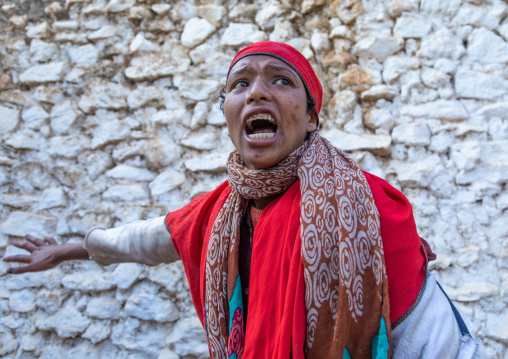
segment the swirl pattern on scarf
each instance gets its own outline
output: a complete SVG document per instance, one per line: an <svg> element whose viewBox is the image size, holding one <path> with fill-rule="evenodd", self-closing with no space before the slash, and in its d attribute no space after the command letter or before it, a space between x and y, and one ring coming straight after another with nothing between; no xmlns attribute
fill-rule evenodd
<svg viewBox="0 0 508 359"><path fill-rule="evenodd" d="M301 255L304 269L306 321L306 339L305 352L307 358L342 357L345 346L352 343L361 348L353 350L358 354L370 354L372 336L364 339L366 327L369 332L378 332L381 317L389 324L388 292L378 214L370 188L362 171L350 157L314 132L302 145L276 166L261 170L250 170L245 168L242 159L236 151L231 154L227 162L229 186L233 189L216 218L211 234L206 265L206 321L211 358L227 358L229 339L228 327L229 319L228 305L238 273L238 253L241 217L248 199L257 199L284 192L298 179L300 180L301 202L300 233L302 244Z"/></svg>

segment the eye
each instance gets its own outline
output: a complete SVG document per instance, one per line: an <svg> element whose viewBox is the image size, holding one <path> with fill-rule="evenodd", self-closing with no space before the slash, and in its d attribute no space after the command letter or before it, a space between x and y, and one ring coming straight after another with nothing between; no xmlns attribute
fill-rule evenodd
<svg viewBox="0 0 508 359"><path fill-rule="evenodd" d="M248 82L243 80L240 80L233 84L233 88L235 89L237 88L246 87L248 86Z"/></svg>
<svg viewBox="0 0 508 359"><path fill-rule="evenodd" d="M275 84L280 85L288 86L292 84L291 83L288 79L284 78L280 78L275 81Z"/></svg>

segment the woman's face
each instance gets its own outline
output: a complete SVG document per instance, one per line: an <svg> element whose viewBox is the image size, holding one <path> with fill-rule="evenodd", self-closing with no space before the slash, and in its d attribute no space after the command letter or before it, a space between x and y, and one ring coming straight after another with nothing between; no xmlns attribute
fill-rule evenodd
<svg viewBox="0 0 508 359"><path fill-rule="evenodd" d="M308 132L314 131L317 127L316 117L307 110L307 98L304 84L298 75L292 68L282 61L270 56L260 55L250 55L239 61L232 67L227 81L224 105L224 111L231 140L244 161L247 168L252 169L268 168L277 164L302 144Z"/></svg>

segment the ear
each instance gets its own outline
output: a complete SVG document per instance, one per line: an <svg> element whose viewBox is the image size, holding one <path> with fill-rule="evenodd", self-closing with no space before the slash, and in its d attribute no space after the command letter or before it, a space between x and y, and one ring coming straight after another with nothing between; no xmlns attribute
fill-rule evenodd
<svg viewBox="0 0 508 359"><path fill-rule="evenodd" d="M316 114L309 110L306 115L307 127L307 132L313 132L317 129L318 125L318 119Z"/></svg>

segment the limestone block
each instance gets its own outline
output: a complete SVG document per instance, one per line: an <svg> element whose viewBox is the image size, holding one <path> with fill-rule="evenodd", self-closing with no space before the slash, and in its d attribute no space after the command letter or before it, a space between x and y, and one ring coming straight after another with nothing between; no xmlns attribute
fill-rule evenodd
<svg viewBox="0 0 508 359"><path fill-rule="evenodd" d="M431 134L429 128L425 123L420 122L418 123L412 123L399 125L393 128L392 138L395 143L402 143L408 146L428 146L430 143Z"/></svg>
<svg viewBox="0 0 508 359"><path fill-rule="evenodd" d="M208 4L204 5L196 7L196 12L198 16L208 21L216 27L220 26L220 23L226 14L226 10L224 6L220 5L212 4ZM241 4L245 6L247 4Z"/></svg>
<svg viewBox="0 0 508 359"><path fill-rule="evenodd" d="M496 207L499 209L504 210L508 208L508 192L502 192L496 199Z"/></svg>
<svg viewBox="0 0 508 359"><path fill-rule="evenodd" d="M294 27L292 23L288 21L278 21L275 25L273 32L269 36L269 40L272 41L282 42L286 42L298 36L298 34ZM321 43L318 44L319 39L316 39L316 46L321 46ZM328 42L328 39L325 40ZM329 42L328 45L329 47Z"/></svg>
<svg viewBox="0 0 508 359"><path fill-rule="evenodd" d="M30 84L39 84L53 82L57 82L61 81L63 77L66 70L66 62L53 62L51 63L33 66L28 69L21 74L19 78L21 83Z"/></svg>
<svg viewBox="0 0 508 359"><path fill-rule="evenodd" d="M54 105L64 100L64 96L62 90L56 86L50 85L41 85L37 86L33 92L33 99L42 103L48 103Z"/></svg>
<svg viewBox="0 0 508 359"><path fill-rule="evenodd" d="M177 159L181 158L182 149L178 146L172 143L169 143L165 141L150 141L144 152L144 156L150 166L157 168L164 167L168 166L174 163Z"/></svg>
<svg viewBox="0 0 508 359"><path fill-rule="evenodd" d="M78 21L72 20L63 20L59 21L55 21L53 24L53 29L57 31L73 31L78 29L79 25Z"/></svg>
<svg viewBox="0 0 508 359"><path fill-rule="evenodd" d="M19 194L12 194L4 193L0 198L0 202L9 206L19 208L28 207L34 204L39 200L36 196Z"/></svg>
<svg viewBox="0 0 508 359"><path fill-rule="evenodd" d="M388 109L384 108L374 108L370 111L365 114L363 123L366 126L373 129L379 129L390 130L394 127L395 123L394 117L392 113Z"/></svg>
<svg viewBox="0 0 508 359"><path fill-rule="evenodd" d="M452 300L456 300L462 302L466 302L477 301L483 298L495 295L498 291L497 286L491 283L485 282L476 282L472 283L463 283L460 287L456 288L451 288L447 289L447 293Z"/></svg>
<svg viewBox="0 0 508 359"><path fill-rule="evenodd" d="M189 123L191 114L185 109L181 108L179 109L175 109L159 111L152 115L150 120L153 124L158 125L167 125L171 124L173 125L179 123Z"/></svg>
<svg viewBox="0 0 508 359"><path fill-rule="evenodd" d="M329 140L333 145L344 151L358 151L363 150L370 151L376 154L385 155L390 153L391 136L387 135L355 134L349 133L339 130L331 130L323 132L323 136Z"/></svg>
<svg viewBox="0 0 508 359"><path fill-rule="evenodd" d="M463 1L457 0L453 0L444 2L437 0L423 0L420 6L421 10L427 13L434 14L455 15L458 10L462 2Z"/></svg>
<svg viewBox="0 0 508 359"><path fill-rule="evenodd" d="M500 35L506 40L504 41L508 41L508 24L504 24L500 26L499 26L498 30Z"/></svg>
<svg viewBox="0 0 508 359"><path fill-rule="evenodd" d="M413 15L403 15L397 19L394 29L394 35L399 37L408 38L421 38L427 35L430 31L432 26L432 22L427 18L423 16Z"/></svg>
<svg viewBox="0 0 508 359"><path fill-rule="evenodd" d="M95 82L90 87L85 95L81 97L78 107L86 113L91 113L98 109L106 109L117 110L127 108L126 98L130 92L130 89L119 84L111 82Z"/></svg>
<svg viewBox="0 0 508 359"><path fill-rule="evenodd" d="M102 123L95 129L93 133L93 137L91 143L91 149L96 149L108 144L112 143L117 142L126 138L129 136L130 130L127 126L118 120L113 120Z"/></svg>
<svg viewBox="0 0 508 359"><path fill-rule="evenodd" d="M312 59L314 56L314 54L310 47L310 40L309 40L305 38L298 37L300 38L294 38L288 41L287 44L292 46L300 52L308 60Z"/></svg>
<svg viewBox="0 0 508 359"><path fill-rule="evenodd" d="M42 136L38 133L34 132L30 130L26 130L17 132L5 141L5 144L13 148L18 149L33 150L37 150L41 147Z"/></svg>
<svg viewBox="0 0 508 359"><path fill-rule="evenodd" d="M508 43L501 37L497 35L493 32L483 28L479 28L472 32L468 39L467 54L468 60L472 62L493 63L504 63L508 62Z"/></svg>
<svg viewBox="0 0 508 359"><path fill-rule="evenodd" d="M44 189L41 196L40 201L38 208L41 209L46 209L66 206L67 202L66 196L62 188L58 187L50 187Z"/></svg>
<svg viewBox="0 0 508 359"><path fill-rule="evenodd" d="M339 75L339 82L345 87L351 88L356 91L363 91L371 87L374 83L373 76L360 66L354 64L349 67L347 71Z"/></svg>
<svg viewBox="0 0 508 359"><path fill-rule="evenodd" d="M498 340L504 342L508 342L508 327L506 324L508 321L508 312L497 314L498 313L487 314L487 318L485 328L485 332L487 336L495 340Z"/></svg>
<svg viewBox="0 0 508 359"><path fill-rule="evenodd" d="M40 348L44 346L44 339L41 333L36 333L32 335L30 334L24 335L21 339L20 348L25 352L34 352L40 350Z"/></svg>
<svg viewBox="0 0 508 359"><path fill-rule="evenodd" d="M431 68L424 67L421 72L421 78L423 83L428 87L437 89L447 87L450 83L450 76L443 72L439 70Z"/></svg>
<svg viewBox="0 0 508 359"><path fill-rule="evenodd" d="M14 211L8 214L8 218L0 223L0 231L5 234L22 237L28 233L29 233L35 236L51 236L56 232L57 218L51 216L28 212Z"/></svg>
<svg viewBox="0 0 508 359"><path fill-rule="evenodd" d="M77 157L80 153L89 148L89 141L83 136L56 136L49 139L48 154L52 157L58 157L73 158Z"/></svg>
<svg viewBox="0 0 508 359"><path fill-rule="evenodd" d="M110 338L113 344L122 348L136 351L143 358L156 358L160 350L164 345L164 338L173 330L171 326L166 323L156 323L154 324L144 323L137 319L129 317L123 322L121 322L113 326Z"/></svg>
<svg viewBox="0 0 508 359"><path fill-rule="evenodd" d="M211 105L211 109L208 115L206 123L211 125L218 126L222 126L226 125L226 120L224 115L218 104Z"/></svg>
<svg viewBox="0 0 508 359"><path fill-rule="evenodd" d="M169 168L159 174L149 185L150 191L152 196L157 196L173 190L179 187L184 183L186 178L185 174L179 171Z"/></svg>
<svg viewBox="0 0 508 359"><path fill-rule="evenodd" d="M126 314L133 317L144 320L154 320L158 322L171 322L176 320L179 318L180 314L175 304L169 299L164 299L141 291L130 296L125 305L124 309Z"/></svg>
<svg viewBox="0 0 508 359"><path fill-rule="evenodd" d="M185 98L196 101L201 101L209 99L211 95L215 95L219 92L220 84L217 80L201 79L195 79L183 76L178 75L173 78L174 85L180 90L180 95Z"/></svg>
<svg viewBox="0 0 508 359"><path fill-rule="evenodd" d="M204 333L200 322L197 317L194 316L189 318L185 318L177 322L171 334L167 337L165 342L170 345L174 345L175 351L177 354L183 357L190 356L194 356L200 358L204 357L208 355L208 347L205 334Z"/></svg>
<svg viewBox="0 0 508 359"><path fill-rule="evenodd" d="M103 296L91 298L86 307L85 314L90 317L101 319L118 319L121 307L120 303L116 299L109 297Z"/></svg>
<svg viewBox="0 0 508 359"><path fill-rule="evenodd" d="M135 5L136 1L134 0L111 0L106 7L107 12L118 13L127 10L134 5Z"/></svg>
<svg viewBox="0 0 508 359"><path fill-rule="evenodd" d="M138 33L134 38L131 43L129 47L129 49L131 53L152 52L157 51L159 50L159 46L148 40L144 37L143 33ZM170 6L167 4L155 4L158 5L166 5Z"/></svg>
<svg viewBox="0 0 508 359"><path fill-rule="evenodd" d="M135 167L123 164L117 166L106 172L106 175L111 178L128 180L129 182L134 181L141 181L139 182L149 181L153 180L156 176L155 174L147 169Z"/></svg>
<svg viewBox="0 0 508 359"><path fill-rule="evenodd" d="M14 15L9 18L9 22L15 29L19 29L21 30L25 29L25 28L27 24L27 16L25 15Z"/></svg>
<svg viewBox="0 0 508 359"><path fill-rule="evenodd" d="M502 78L498 76L494 76L481 72L466 70L459 70L455 77L455 90L459 98L468 98L486 100L493 100L505 94L508 87L508 80Z"/></svg>
<svg viewBox="0 0 508 359"><path fill-rule="evenodd" d="M310 42L312 47L316 52L320 52L328 50L330 47L330 43L328 39L328 34L321 32L316 32L311 36L311 40Z"/></svg>
<svg viewBox="0 0 508 359"><path fill-rule="evenodd" d="M144 106L152 102L163 102L163 95L161 91L157 87L153 86L148 86L144 87L139 87L129 93L127 97L127 103L130 109L136 109Z"/></svg>
<svg viewBox="0 0 508 359"><path fill-rule="evenodd" d="M110 322L108 321L93 321L83 334L81 335L82 337L90 340L94 344L98 343L106 339L110 336L111 331Z"/></svg>
<svg viewBox="0 0 508 359"><path fill-rule="evenodd" d="M276 24L279 20L279 16L283 14L284 10L279 6L280 4L276 2L269 2L264 6L257 12L255 17L255 21L259 26L263 30L269 30L273 29Z"/></svg>
<svg viewBox="0 0 508 359"><path fill-rule="evenodd" d="M0 327L0 355L3 356L8 355L6 354L12 353L19 347L19 343L17 339L13 337L10 330L6 329L7 328Z"/></svg>
<svg viewBox="0 0 508 359"><path fill-rule="evenodd" d="M399 183L404 186L420 188L427 188L437 174L444 170L440 158L436 155L432 155L427 157L425 161L411 162L392 160L390 167L396 172Z"/></svg>
<svg viewBox="0 0 508 359"><path fill-rule="evenodd" d="M500 184L508 181L508 141L504 140L500 141L493 141L484 143L478 146L474 147L474 142L457 143L452 146L452 152L451 156L458 167L462 165L462 170L456 175L456 183L461 184L469 184L475 182L486 182ZM464 160L459 159L464 155ZM476 164L474 167L471 163ZM484 175L488 172L488 176Z"/></svg>
<svg viewBox="0 0 508 359"><path fill-rule="evenodd" d="M73 44L80 45L84 45L88 43L89 43L89 41L86 34L82 33L73 33L61 32L56 34L54 38L55 42L60 43L64 43L69 42Z"/></svg>
<svg viewBox="0 0 508 359"><path fill-rule="evenodd" d="M193 130L206 124L206 119L208 112L208 107L206 103L204 102L198 102L194 108L193 114L190 123L189 127Z"/></svg>
<svg viewBox="0 0 508 359"><path fill-rule="evenodd" d="M92 66L97 63L99 56L99 52L96 46L90 44L82 46L72 47L68 50L71 63L77 66L81 67L88 68Z"/></svg>
<svg viewBox="0 0 508 359"><path fill-rule="evenodd" d="M155 79L187 71L190 64L190 59L180 59L177 61L172 61L171 59L159 58L157 56L148 59L141 65L130 66L125 69L125 76L134 81L154 80Z"/></svg>
<svg viewBox="0 0 508 359"><path fill-rule="evenodd" d="M26 30L26 34L28 38L44 38L48 37L49 33L49 27L47 22L40 22L42 23L35 24L31 23L27 26Z"/></svg>
<svg viewBox="0 0 508 359"><path fill-rule="evenodd" d="M27 126L28 127L33 129L36 128L40 128L45 122L49 118L49 114L44 110L44 108L38 105L33 105L31 106L25 107L21 113L21 117ZM1 107L0 110L1 113Z"/></svg>
<svg viewBox="0 0 508 359"><path fill-rule="evenodd" d="M420 65L420 61L417 57L397 56L393 56L386 59L384 63L384 67L382 75L384 82L391 83L402 75L412 70L418 69Z"/></svg>
<svg viewBox="0 0 508 359"><path fill-rule="evenodd" d="M28 289L17 291L12 292L9 298L9 307L11 311L24 313L29 312L35 309L35 297L33 293Z"/></svg>
<svg viewBox="0 0 508 359"><path fill-rule="evenodd" d="M155 267L151 267L148 272L148 278L153 282L163 286L171 293L176 293L180 289L178 285L183 279L183 266L180 261L169 265L160 265Z"/></svg>
<svg viewBox="0 0 508 359"><path fill-rule="evenodd" d="M263 31L259 31L259 29L256 25L252 24L234 23L230 23L222 35L220 43L224 46L242 46L250 44L255 42L267 40L267 35Z"/></svg>
<svg viewBox="0 0 508 359"><path fill-rule="evenodd" d="M484 116L485 118L489 120L493 118L506 119L508 119L508 102L496 102L498 103L489 104L482 107L476 112L476 115L480 116Z"/></svg>
<svg viewBox="0 0 508 359"><path fill-rule="evenodd" d="M198 150L210 150L216 147L217 143L217 134L215 133L215 129L211 126L207 126L202 130L198 132L193 133L181 142L184 146Z"/></svg>
<svg viewBox="0 0 508 359"><path fill-rule="evenodd" d="M362 58L369 59L375 59L380 62L383 62L387 58L397 52L401 49L403 45L403 41L399 38L390 36L370 36L366 38L359 41L354 45L352 50L353 54Z"/></svg>
<svg viewBox="0 0 508 359"><path fill-rule="evenodd" d="M466 51L461 40L448 29L443 27L443 28L431 33L423 38L422 39L420 48L420 52L423 57L430 58L448 58L454 60L458 60L463 56Z"/></svg>
<svg viewBox="0 0 508 359"><path fill-rule="evenodd" d="M184 29L181 36L181 44L187 47L192 48L204 42L209 36L215 32L215 26L213 25L205 19L201 19L196 17L193 17L186 22Z"/></svg>
<svg viewBox="0 0 508 359"><path fill-rule="evenodd" d="M384 85L376 85L367 90L361 93L361 97L362 101L376 101L380 99L391 100L397 96L399 92L398 89L392 86Z"/></svg>
<svg viewBox="0 0 508 359"><path fill-rule="evenodd" d="M119 263L111 275L112 281L114 285L118 288L122 290L128 289L130 287L137 281L142 271L144 270L145 266L137 263Z"/></svg>
<svg viewBox="0 0 508 359"><path fill-rule="evenodd" d="M35 300L37 307L43 309L46 313L51 314L55 313L61 308L62 304L65 299L69 294L60 288L56 288L51 290L45 289L39 290L36 295L36 300Z"/></svg>
<svg viewBox="0 0 508 359"><path fill-rule="evenodd" d="M37 39L33 39L30 44L30 54L32 63L39 62L45 62L53 58L58 52L58 48L56 44L47 42Z"/></svg>
<svg viewBox="0 0 508 359"><path fill-rule="evenodd" d="M54 314L44 318L37 318L35 322L36 327L42 330L53 330L57 332L58 336L65 338L72 338L84 332L90 324L91 320L84 316L76 309L72 307L64 307Z"/></svg>
<svg viewBox="0 0 508 359"><path fill-rule="evenodd" d="M404 116L409 116L417 118L432 119L439 119L449 121L461 121L470 117L466 109L460 102L449 100L437 100L429 103L418 105L406 105L401 107L400 114Z"/></svg>
<svg viewBox="0 0 508 359"><path fill-rule="evenodd" d="M168 13L171 8L171 5L169 4L153 4L151 7L152 11L153 11L158 15L164 15Z"/></svg>
<svg viewBox="0 0 508 359"><path fill-rule="evenodd" d="M107 25L97 30L92 32L93 33L88 34L87 38L92 41L107 39L116 35L117 28L115 26L111 25Z"/></svg>
<svg viewBox="0 0 508 359"><path fill-rule="evenodd" d="M65 288L73 290L88 291L96 292L99 291L106 291L112 289L114 286L111 279L110 274L99 270L91 270L91 271L79 273L73 273L65 275L62 279L62 284Z"/></svg>
<svg viewBox="0 0 508 359"><path fill-rule="evenodd" d="M187 169L193 172L222 172L226 170L226 161L230 153L213 153L199 157L196 157L185 161L184 164Z"/></svg>
<svg viewBox="0 0 508 359"><path fill-rule="evenodd" d="M78 115L78 114L71 100L65 100L60 103L56 104L52 108L50 116L51 118L51 129L57 134L64 134L68 132L74 123Z"/></svg>
<svg viewBox="0 0 508 359"><path fill-rule="evenodd" d="M148 193L144 186L137 184L132 185L115 185L108 188L102 195L103 199L115 201L122 201L129 202L137 204L143 204L148 203Z"/></svg>

